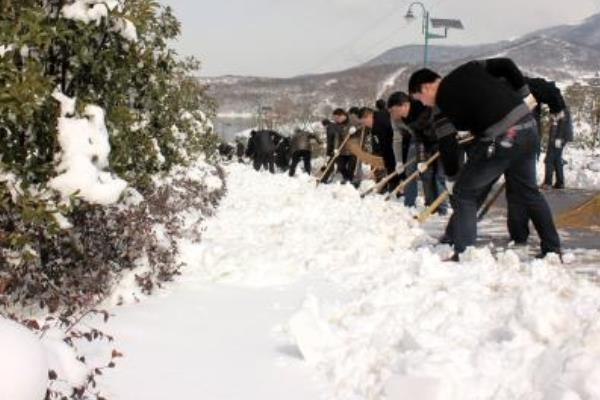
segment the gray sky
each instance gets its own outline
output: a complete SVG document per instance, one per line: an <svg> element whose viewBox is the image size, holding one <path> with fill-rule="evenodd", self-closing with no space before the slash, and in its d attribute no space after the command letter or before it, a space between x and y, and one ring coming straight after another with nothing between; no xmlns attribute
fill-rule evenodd
<svg viewBox="0 0 600 400"><path fill-rule="evenodd" d="M362 63L390 48L406 44L422 43L419 23L406 24L404 17L410 0L159 0L163 4L172 6L183 25L183 36L175 46L182 55L196 55L203 63L202 76L213 76L229 74L283 77L316 72L333 71ZM466 31L451 31L449 39L435 42L441 44L475 44L513 38L537 29L565 23L575 23L600 10L600 0L502 0L498 1L478 0L424 0L433 18L462 18Z"/></svg>

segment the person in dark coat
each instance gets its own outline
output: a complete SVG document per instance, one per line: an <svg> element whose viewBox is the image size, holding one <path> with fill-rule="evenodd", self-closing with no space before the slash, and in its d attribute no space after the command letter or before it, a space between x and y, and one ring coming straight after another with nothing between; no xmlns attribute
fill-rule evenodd
<svg viewBox="0 0 600 400"><path fill-rule="evenodd" d="M242 138L237 137L239 138L236 138L236 154L239 163L244 163L243 157L244 157L246 149L242 139Z"/></svg>
<svg viewBox="0 0 600 400"><path fill-rule="evenodd" d="M419 111L417 107L412 107L416 112L412 120L407 121L413 133L412 137L415 143L416 163L416 169L419 171L425 199L425 205L429 206L445 191L445 176L441 162L437 159L427 168L426 162L431 158L439 151L439 144L433 124L433 109L429 107L422 107ZM447 215L448 205L444 201L438 208L436 212L441 215Z"/></svg>
<svg viewBox="0 0 600 400"><path fill-rule="evenodd" d="M385 169L385 174L388 175L394 173L396 166L396 157L394 153L394 146L393 142L394 132L392 125L390 114L386 108L382 111L375 111L369 108L363 108L361 111L361 124L371 130L372 144L372 148L373 154L383 157ZM396 177L387 184L386 191L393 191L400 183L400 177Z"/></svg>
<svg viewBox="0 0 600 400"><path fill-rule="evenodd" d="M282 171L288 171L290 163L291 155L291 143L290 138L282 136L275 132L273 132L277 135L275 153L274 152L275 162L276 166Z"/></svg>
<svg viewBox="0 0 600 400"><path fill-rule="evenodd" d="M318 144L322 144L322 142L315 133L307 132L297 128L291 139L291 148L292 160L289 172L289 176L294 177L298 163L302 160L304 165L304 171L310 176L312 171L311 165L312 153L311 140L315 140Z"/></svg>
<svg viewBox="0 0 600 400"><path fill-rule="evenodd" d="M233 157L234 151L235 150L233 146L228 143L224 142L221 142L218 147L218 151L221 156L229 161L231 161Z"/></svg>
<svg viewBox="0 0 600 400"><path fill-rule="evenodd" d="M356 129L350 125L349 117L345 110L341 109L336 109L333 113L333 117L335 122L327 126L327 145L326 154L330 157L338 157L336 162L337 170L342 176L342 185L352 181L356 164L356 157L345 147L341 148L348 135L355 135ZM333 167L328 172L323 178L324 183L328 182L329 178L333 173Z"/></svg>
<svg viewBox="0 0 600 400"><path fill-rule="evenodd" d="M498 58L465 63L442 78L430 69L422 69L412 74L409 83L409 89L414 98L431 107L436 107L447 121L439 124L437 133L440 143L441 158L447 177L446 186L452 197L456 221L453 225L454 254L453 260L459 260L459 254L475 244L477 236L477 205L481 195L489 189L489 185L504 173L507 185L507 197L509 210L532 220L541 240L541 258L549 253L561 254L561 243L548 204L538 188L536 178L536 151L539 141L536 122L531 112L536 104L522 73L512 60L505 58ZM471 156L459 173L459 160L458 141L454 133L458 131L471 131L476 139L471 150Z"/></svg>
<svg viewBox="0 0 600 400"><path fill-rule="evenodd" d="M260 171L261 167L268 170L272 173L275 173L274 153L275 149L274 136L272 131L265 130L255 131L251 131L247 146L246 155L253 159L253 166L256 171Z"/></svg>
<svg viewBox="0 0 600 400"><path fill-rule="evenodd" d="M573 128L570 113L567 107L563 96L560 90L554 82L548 81L542 78L534 78L526 77L526 81L530 88L532 93L538 104L534 110L534 115L538 124L540 136L542 136L541 125L542 104L548 105L550 116L550 127L547 151L545 161L545 176L543 188L548 189L552 187L559 189L563 189L565 184L563 167L564 163L563 158L563 152L566 144L573 139ZM553 187L553 183L554 174L556 174L556 182Z"/></svg>

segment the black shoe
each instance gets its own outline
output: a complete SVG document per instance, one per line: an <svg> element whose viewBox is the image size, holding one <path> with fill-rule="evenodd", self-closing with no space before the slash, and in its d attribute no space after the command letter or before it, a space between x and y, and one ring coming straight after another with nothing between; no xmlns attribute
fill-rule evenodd
<svg viewBox="0 0 600 400"><path fill-rule="evenodd" d="M450 263L456 263L460 262L459 255L459 254L455 252L452 256L443 260L443 262Z"/></svg>
<svg viewBox="0 0 600 400"><path fill-rule="evenodd" d="M560 190L565 189L565 185L563 184L558 184L558 183L554 185L553 188L556 189Z"/></svg>

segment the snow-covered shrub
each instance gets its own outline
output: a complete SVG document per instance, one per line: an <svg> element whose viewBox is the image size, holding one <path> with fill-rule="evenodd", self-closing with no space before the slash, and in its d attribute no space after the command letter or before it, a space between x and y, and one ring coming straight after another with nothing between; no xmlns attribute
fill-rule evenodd
<svg viewBox="0 0 600 400"><path fill-rule="evenodd" d="M591 86L586 86L575 84L566 89L565 94L565 99L571 110L573 118L575 134L575 144L581 147L590 147L597 148L600 144L600 88Z"/></svg>
<svg viewBox="0 0 600 400"><path fill-rule="evenodd" d="M55 214L48 213L50 201L44 204L27 193L14 197L0 185L0 266L0 301L7 310L13 305L27 306L32 304L55 311L60 307L70 307L76 310L98 303L110 295L112 288L126 271L140 270L137 280L143 291L149 293L162 282L171 280L180 270L175 258L177 249L175 238L185 235L199 241L198 223L212 213L225 189L222 183L224 176L222 169L204 166L206 177L186 177L184 168L176 169L165 179L158 180L143 191L143 198L129 201L127 206L120 204L105 206L74 199L70 207L58 207ZM180 215L181 211L194 212L198 217L194 226L189 227ZM221 187L215 190L212 180L220 181ZM22 244L24 248L19 252L13 251ZM156 235L157 225L162 231ZM145 268L140 269L140 263L145 263Z"/></svg>
<svg viewBox="0 0 600 400"><path fill-rule="evenodd" d="M136 268L147 258L147 272L139 279L146 291L176 273L173 250L160 245L154 226L159 221L169 227L176 212L186 208L177 202L179 192L161 184L158 176L172 176L182 166L213 159L217 142L210 120L214 113L214 104L194 75L200 64L194 59L179 60L167 44L180 34L180 25L170 9L153 0L7 0L0 2L0 170L0 300L7 308L15 304L40 306L53 310L64 304L82 307L106 296L121 272ZM207 190L202 181L192 181L189 194L194 207L219 198L221 192ZM132 192L140 197L137 202L126 201Z"/></svg>

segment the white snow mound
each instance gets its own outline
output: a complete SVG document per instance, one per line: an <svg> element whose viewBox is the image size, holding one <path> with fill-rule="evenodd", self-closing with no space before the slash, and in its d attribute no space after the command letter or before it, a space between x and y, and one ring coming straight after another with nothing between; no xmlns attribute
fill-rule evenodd
<svg viewBox="0 0 600 400"><path fill-rule="evenodd" d="M0 400L41 400L45 397L48 381L48 366L44 348L38 339L29 331L16 323L0 317Z"/></svg>

